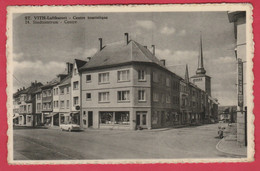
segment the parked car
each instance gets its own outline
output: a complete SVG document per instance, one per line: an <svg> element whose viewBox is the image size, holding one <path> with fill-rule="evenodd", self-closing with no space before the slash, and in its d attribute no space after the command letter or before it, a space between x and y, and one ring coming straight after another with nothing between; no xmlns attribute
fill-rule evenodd
<svg viewBox="0 0 260 171"><path fill-rule="evenodd" d="M61 124L60 127L62 131L65 130L70 131L68 132L75 131L79 131L80 130L80 126L76 124Z"/></svg>

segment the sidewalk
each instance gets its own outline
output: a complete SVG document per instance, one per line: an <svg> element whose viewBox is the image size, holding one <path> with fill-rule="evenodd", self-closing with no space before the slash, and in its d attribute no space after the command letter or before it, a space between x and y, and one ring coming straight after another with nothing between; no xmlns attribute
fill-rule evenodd
<svg viewBox="0 0 260 171"><path fill-rule="evenodd" d="M235 135L230 135L226 137L219 141L219 142L216 147L218 151L228 154L235 155L241 157L247 157L247 147L243 145L241 145L237 142L236 137Z"/></svg>
<svg viewBox="0 0 260 171"><path fill-rule="evenodd" d="M234 123L229 126L227 125L229 124L224 124L226 129L225 128L224 134L224 138L221 140L219 142L216 147L219 151L224 153L234 155L240 157L247 157L247 147L239 144L237 141L237 136L236 138L237 132L237 125L238 124Z"/></svg>

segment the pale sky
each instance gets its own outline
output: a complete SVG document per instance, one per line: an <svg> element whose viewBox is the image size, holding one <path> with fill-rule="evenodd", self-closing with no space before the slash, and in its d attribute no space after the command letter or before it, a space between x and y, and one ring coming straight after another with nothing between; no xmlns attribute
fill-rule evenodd
<svg viewBox="0 0 260 171"><path fill-rule="evenodd" d="M173 70L179 69L184 71L185 65L188 64L190 77L194 75L197 67L199 51L199 39L201 31L203 41L204 67L211 78L212 92L212 96L218 99L221 105L234 105L237 103L236 82L236 61L234 51L235 43L233 23L229 23L228 19L227 12L158 12L154 13L84 13L56 14L48 14L48 16L65 16L69 17L78 16L107 16L109 19L90 19L80 20L75 24L66 24L62 23L56 24L25 24L24 16L42 16L47 14L16 14L13 21L14 63L14 91L23 86L28 87L32 81L36 80L45 83L51 80L58 74L65 71L65 64L67 61L72 62L74 58L82 59L86 60L90 56L91 56L98 50L99 46L98 38L102 37L104 45L107 43L111 43L124 40L124 32L129 32L130 38L150 48L153 43L156 47L156 56L161 59L166 59L166 66ZM176 73L183 77L185 73Z"/></svg>

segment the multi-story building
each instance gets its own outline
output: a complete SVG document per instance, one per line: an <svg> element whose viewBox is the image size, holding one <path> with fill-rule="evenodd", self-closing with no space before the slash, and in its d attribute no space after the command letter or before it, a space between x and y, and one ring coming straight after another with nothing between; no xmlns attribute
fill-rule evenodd
<svg viewBox="0 0 260 171"><path fill-rule="evenodd" d="M42 83L38 83L36 80L35 82L31 83L31 87L29 89L27 93L27 101L26 101L28 105L27 104L28 114L27 116L28 122L27 122L28 124L30 120L32 125L32 126L36 126L40 124L41 122L41 114L40 116L37 112L37 102L36 104L37 98L37 92L41 91L41 89Z"/></svg>
<svg viewBox="0 0 260 171"><path fill-rule="evenodd" d="M43 120L42 107L42 91L40 87L39 89L35 91L36 97L36 102L35 117L36 125L41 125L43 124Z"/></svg>
<svg viewBox="0 0 260 171"><path fill-rule="evenodd" d="M25 126L35 126L36 121L35 117L36 111L36 100L35 93L42 85L42 84L35 81L36 82L32 82L30 86L27 88L23 87L22 89L18 89L18 90L14 95L14 109L14 113L17 117L19 113L19 119L15 121L16 123L17 124Z"/></svg>
<svg viewBox="0 0 260 171"><path fill-rule="evenodd" d="M57 102L56 101L56 106L59 108L59 112L58 116L59 116L58 120L57 120L55 125L57 125L69 123L74 123L79 124L79 117L74 117L76 116L71 115L71 75L69 72L69 75L63 80L62 80L58 86L59 88L59 100L57 104ZM59 102L59 106L57 106L57 105Z"/></svg>
<svg viewBox="0 0 260 171"><path fill-rule="evenodd" d="M79 121L78 125L79 124L81 127L85 127L88 125L88 127L91 127L93 122L91 117L93 116L91 115L90 114L88 119L85 118L87 117L86 113L81 113L80 111L81 105L82 107L81 100L81 78L79 70L81 67L87 63L87 61L79 60L80 59L75 59L73 65L72 63L71 84L70 82L71 88L70 87L71 92L70 101L71 116L72 114L75 119L74 119L75 121L77 117ZM91 80L91 76L88 76L88 78L85 78L85 81L89 81ZM71 66L71 64L67 63L68 66ZM88 121L89 122L88 124L86 123ZM84 79L83 77L82 79Z"/></svg>
<svg viewBox="0 0 260 171"><path fill-rule="evenodd" d="M236 123L237 122L236 119L237 112L236 109L237 111L237 106L219 106L218 110L219 116L218 114L219 120L219 121L223 121L232 123Z"/></svg>
<svg viewBox="0 0 260 171"><path fill-rule="evenodd" d="M84 123L88 128L89 124L88 119L93 118L93 128L117 128L134 129L137 127L148 128L165 127L174 124L178 117L179 109L179 84L180 78L168 70L164 65L164 61L159 61L155 56L155 45L151 53L147 48L132 40L128 40L128 34L125 34L125 41L108 44L105 46L102 45L102 39L100 39L100 51L95 54L88 63L79 69L81 73L82 78L81 82L82 94L81 98L82 102L82 109L83 115L87 115L86 120Z"/></svg>
<svg viewBox="0 0 260 171"><path fill-rule="evenodd" d="M19 112L20 102L21 104L19 94L20 89L18 89L16 93L13 94L13 123L14 125L18 125L19 123Z"/></svg>
<svg viewBox="0 0 260 171"><path fill-rule="evenodd" d="M58 81L56 80L49 82L41 87L42 91L42 107L43 123L47 126L52 126L53 124L53 87L57 85L58 83Z"/></svg>
<svg viewBox="0 0 260 171"><path fill-rule="evenodd" d="M56 78L46 84L41 87L42 91L42 111L44 124L48 126L52 126L54 125L59 126L60 121L59 112L58 114L59 109L56 108L57 104L59 107L59 90L57 90L59 83L65 79L68 75L69 74L58 74ZM54 100L55 102L55 109L54 106Z"/></svg>
<svg viewBox="0 0 260 171"><path fill-rule="evenodd" d="M249 82L247 82L247 69L245 63L246 65L247 57L247 50L246 50L249 42L248 41L246 31L247 27L246 22L246 15L247 15L246 11L229 11L228 14L228 18L230 23L234 23L234 34L236 41L236 43L235 52L238 64L237 68L238 72L237 77L237 86L238 84L237 91L238 95L237 116L237 141L241 144L247 145L247 87L249 84ZM249 89L252 90L252 88Z"/></svg>

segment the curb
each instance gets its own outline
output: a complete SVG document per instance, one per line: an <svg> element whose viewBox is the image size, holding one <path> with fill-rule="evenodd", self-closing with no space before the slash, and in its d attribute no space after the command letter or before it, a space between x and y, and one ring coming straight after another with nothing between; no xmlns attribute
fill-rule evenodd
<svg viewBox="0 0 260 171"><path fill-rule="evenodd" d="M233 155L239 157L247 157L247 155L244 155L232 153L227 152L220 149L219 146L223 141L225 141L224 137L223 139L222 139L217 143L216 148L217 150L227 155Z"/></svg>

